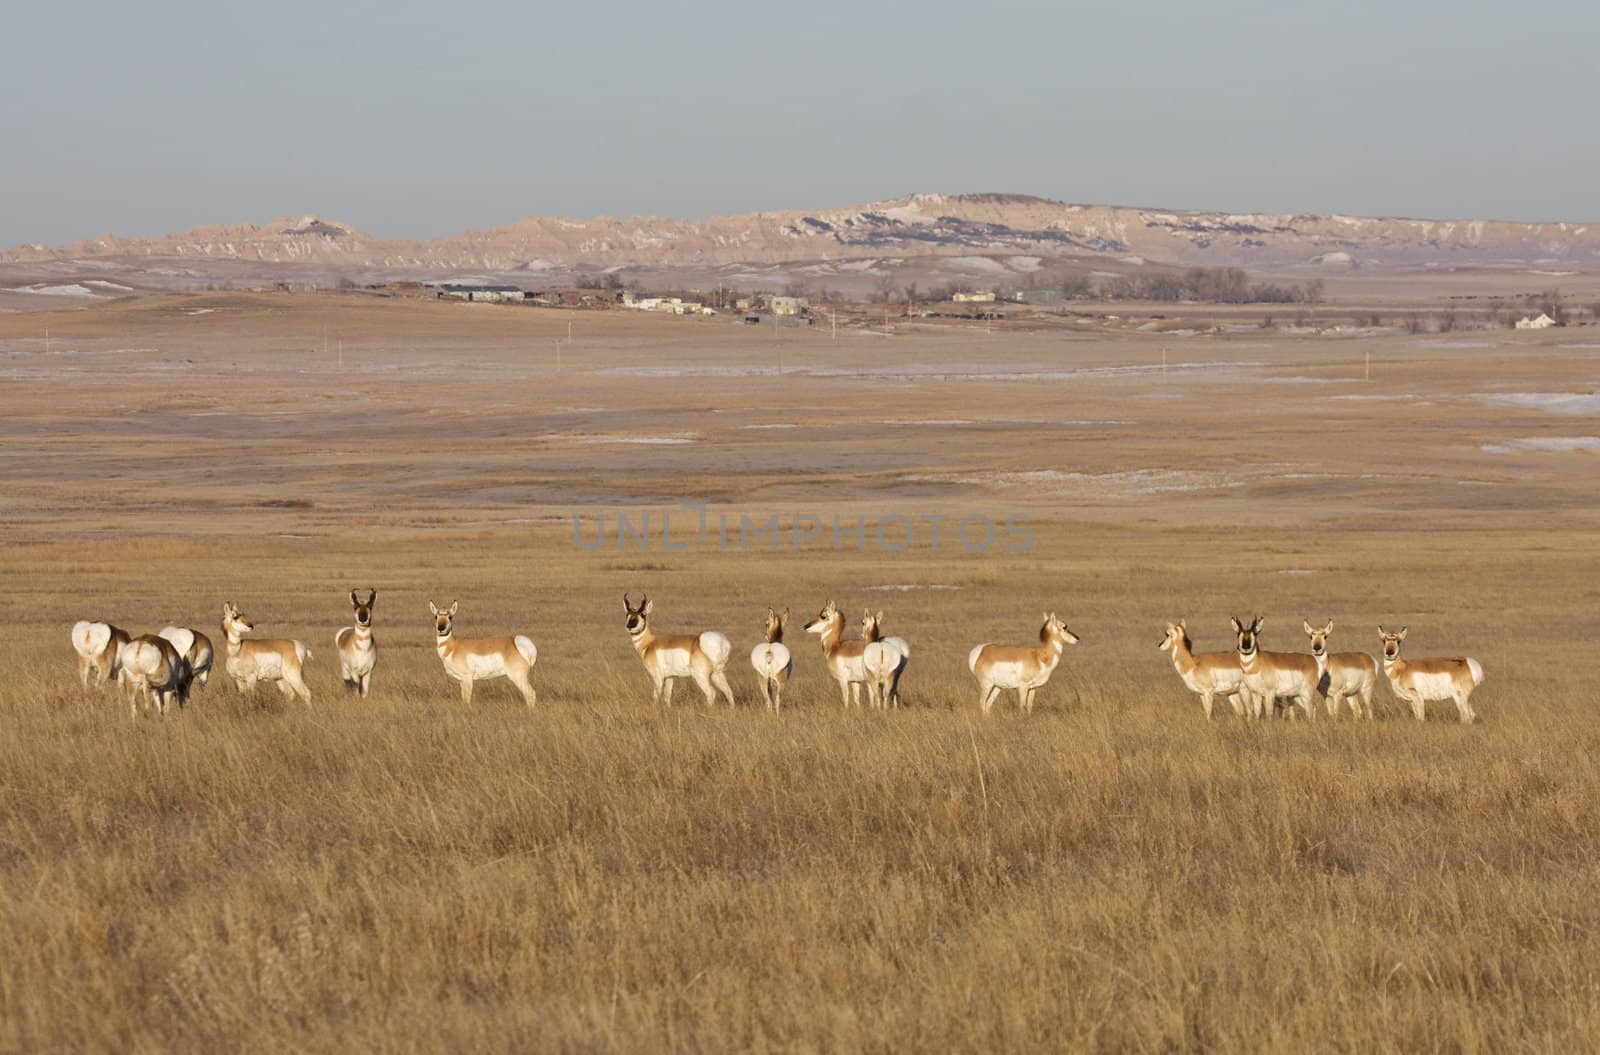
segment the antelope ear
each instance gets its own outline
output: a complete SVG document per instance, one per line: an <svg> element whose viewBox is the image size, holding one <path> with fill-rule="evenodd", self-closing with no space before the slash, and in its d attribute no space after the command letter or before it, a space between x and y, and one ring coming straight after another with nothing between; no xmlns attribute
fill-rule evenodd
<svg viewBox="0 0 1600 1055"><path fill-rule="evenodd" d="M1330 619L1321 632L1325 635L1331 634L1334 626L1334 621Z"/></svg>
<svg viewBox="0 0 1600 1055"><path fill-rule="evenodd" d="M874 616L874 620L881 623L883 620L884 614L882 610L878 610Z"/></svg>
<svg viewBox="0 0 1600 1055"><path fill-rule="evenodd" d="M436 616L439 614L439 610L435 604L430 599L428 606L432 614Z"/></svg>
<svg viewBox="0 0 1600 1055"><path fill-rule="evenodd" d="M642 606L640 610L640 614L647 616L653 611L653 602L646 596L643 601Z"/></svg>
<svg viewBox="0 0 1600 1055"><path fill-rule="evenodd" d="M1308 621L1303 621L1303 625L1304 631L1307 635L1311 635L1315 633Z"/></svg>
<svg viewBox="0 0 1600 1055"><path fill-rule="evenodd" d="M1243 633L1244 628L1240 621L1234 616L1231 620L1232 626L1236 633Z"/></svg>
<svg viewBox="0 0 1600 1055"><path fill-rule="evenodd" d="M1179 629L1186 630L1186 618L1180 618L1176 625Z"/></svg>
<svg viewBox="0 0 1600 1055"><path fill-rule="evenodd" d="M790 617L790 609L786 606L780 617L780 625L786 624Z"/></svg>
<svg viewBox="0 0 1600 1055"><path fill-rule="evenodd" d="M1408 628L1407 626L1403 626L1401 630L1397 636L1402 641L1406 636Z"/></svg>
<svg viewBox="0 0 1600 1055"><path fill-rule="evenodd" d="M1265 624L1265 620L1263 616L1257 615L1252 624L1252 628L1256 633L1260 633L1264 628Z"/></svg>
<svg viewBox="0 0 1600 1055"><path fill-rule="evenodd" d="M459 601L454 599L448 611L448 615L452 617L457 613L459 605Z"/></svg>

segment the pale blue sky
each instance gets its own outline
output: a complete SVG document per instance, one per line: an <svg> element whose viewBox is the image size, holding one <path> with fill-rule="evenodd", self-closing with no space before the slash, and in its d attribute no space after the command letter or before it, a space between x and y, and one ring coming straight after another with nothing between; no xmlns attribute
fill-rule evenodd
<svg viewBox="0 0 1600 1055"><path fill-rule="evenodd" d="M476 3L472 4L156 2L6 5L0 13L0 245L68 240L108 232L135 235L317 212L382 236L434 236L538 214L699 216L767 208L818 208L919 191L1013 191L1077 201L1174 207L1488 218L1598 220L1600 2L1258 2L807 4Z"/></svg>

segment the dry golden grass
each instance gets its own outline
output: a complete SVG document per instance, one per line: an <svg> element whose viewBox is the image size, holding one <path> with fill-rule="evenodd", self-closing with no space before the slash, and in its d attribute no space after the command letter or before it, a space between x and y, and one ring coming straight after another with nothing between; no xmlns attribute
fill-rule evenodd
<svg viewBox="0 0 1600 1055"><path fill-rule="evenodd" d="M618 452L515 442L516 399L480 405L489 377L459 389L400 379L357 408L354 381L312 387L371 418L312 401L272 435L260 409L292 406L305 380L256 365L252 397L210 391L222 410L167 433L94 404L159 405L158 383L35 379L11 424L0 569L0 945L0 1050L1188 1050L1577 1050L1600 1033L1594 690L1582 666L1600 629L1588 567L1596 543L1583 454L1498 463L1471 439L1529 430L1474 403L1361 411L1365 436L1308 455L1317 424L1297 405L1266 415L1236 386L1187 388L1162 420L1145 417L1129 389L929 382L833 387L823 378L747 395L726 425L702 425L733 380L572 378L554 399L593 399L596 430L701 431L697 445ZM1472 728L1441 706L1420 726L1380 687L1378 721L1206 722L1156 646L1164 620L1186 614L1202 648L1227 648L1227 615L1265 611L1269 647L1302 649L1301 618L1335 619L1334 647L1374 649L1376 621L1410 623L1407 654L1471 652L1487 669ZM1028 554L911 552L579 552L562 518L592 491L665 503L721 484L747 512L1031 511L1039 544ZM223 599L236 600L264 635L308 641L313 707L239 696L219 676L174 718L133 721L112 695L79 692L66 629L87 615L145 631L175 620L212 630ZM987 466L1037 472L1074 452L1098 473L1212 462L1220 471L1239 446L1285 462L1315 456L1353 466L1381 447L1421 452L1403 468L1419 489L1385 477L1330 509L1290 480L1207 492L1128 493L1072 511L1004 485L903 494L896 479ZM791 629L796 672L782 717L761 712L747 658L767 604L790 605L798 624L832 596L850 613L870 604L914 644L902 713L842 712L815 643ZM649 589L663 630L718 628L732 636L738 710L703 709L686 686L660 711L620 623L622 590ZM504 682L486 684L464 710L431 649L429 600L461 599L460 634L526 632L540 645L533 714ZM979 640L1028 641L1049 607L1082 636L1025 721L1009 697L981 722L964 656ZM348 616L347 591L375 585L379 664L368 702L341 695L331 637ZM1002 409L1021 424L888 442L869 417L978 418ZM1129 430L1076 445L1027 425L1064 396L1069 417L1123 411ZM1531 391L1574 391L1593 360L1555 354L1503 382ZM800 418L848 433L820 454L799 435L740 433L740 424ZM1462 474L1483 481L1491 519L1436 513ZM804 486L767 491L783 456L804 469ZM448 462L474 486L461 501L431 474ZM933 338L894 352L911 360L959 354ZM564 489L542 503L517 492L532 476ZM1311 352L1251 351L1297 372ZM311 508L262 507L288 492L307 495ZM1453 375L1416 350L1408 371ZM894 584L955 586L949 590L871 591ZM596 353L644 358L648 343ZM493 333L465 354L492 357ZM518 471L518 452L549 463Z"/></svg>

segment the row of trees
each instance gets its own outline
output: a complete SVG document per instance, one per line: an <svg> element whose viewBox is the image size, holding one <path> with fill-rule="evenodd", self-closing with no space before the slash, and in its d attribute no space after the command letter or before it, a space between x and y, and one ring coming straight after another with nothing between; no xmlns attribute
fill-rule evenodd
<svg viewBox="0 0 1600 1055"><path fill-rule="evenodd" d="M1302 284L1250 283L1244 269L1231 267L1193 267L1182 273L1168 272L1121 276L1107 281L1098 292L1103 299L1169 302L1188 301L1229 304L1262 303L1299 304L1318 304L1324 300L1325 286L1320 278ZM1081 294L1086 276L1075 276L1063 283L1063 292L1069 295Z"/></svg>

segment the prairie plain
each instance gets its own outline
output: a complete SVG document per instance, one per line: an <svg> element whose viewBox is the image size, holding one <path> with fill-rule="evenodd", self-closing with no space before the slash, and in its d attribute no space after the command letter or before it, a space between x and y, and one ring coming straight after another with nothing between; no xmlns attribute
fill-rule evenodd
<svg viewBox="0 0 1600 1055"><path fill-rule="evenodd" d="M1600 1032L1594 688L1600 330L1404 332L1223 326L1214 334L912 321L798 329L328 294L200 293L129 297L82 310L0 314L0 722L0 1048L8 1050L801 1050L1582 1049ZM1185 616L1200 648L1229 649L1228 616L1259 613L1271 648L1304 651L1301 621L1335 620L1333 647L1377 652L1377 623L1409 625L1407 655L1474 655L1487 671L1471 727L1437 704L1421 725L1380 685L1376 720L1207 721L1157 646L1165 623ZM213 634L225 599L272 635L310 643L311 708L237 693L218 675L177 715L133 719L114 693L80 690L66 631L84 617L146 632L176 621ZM869 606L914 647L900 712L845 711L802 624L831 597L852 617ZM703 708L687 685L659 709L622 626L622 593L650 593L661 630L723 630L739 708ZM432 649L427 601L461 600L460 634L526 633L539 645L535 711L492 682L464 710ZM1050 609L1080 635L1027 719L1009 697L982 721L965 655L979 641L1030 642ZM332 644L353 588L375 588L379 664L366 702L342 694ZM768 605L790 608L795 674L781 716L762 711L747 658ZM618 516L650 540L618 543Z"/></svg>

